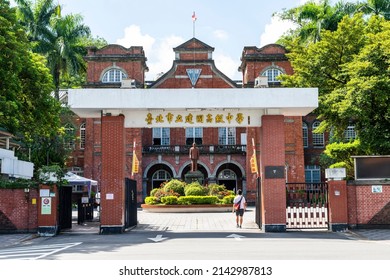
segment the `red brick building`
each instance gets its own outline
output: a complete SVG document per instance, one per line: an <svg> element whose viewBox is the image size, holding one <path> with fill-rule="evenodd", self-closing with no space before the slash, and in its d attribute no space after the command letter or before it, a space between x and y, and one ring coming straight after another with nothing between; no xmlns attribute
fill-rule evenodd
<svg viewBox="0 0 390 280"><path fill-rule="evenodd" d="M274 167L280 175L271 179L277 181L281 188L276 192L270 189L269 197L261 203L278 208L277 217L270 217L271 223L284 224L285 200L284 182L305 182L304 148L302 142L302 117L311 112L317 105L316 89L282 89L276 77L282 73L291 74L292 70L283 47L273 44L259 49L255 47L244 47L239 69L243 74L243 84L238 84L218 70L212 57L214 49L196 38L192 38L174 49L175 59L170 70L151 83L145 82L146 60L142 47L123 48L117 45L109 45L99 50L90 49L86 58L88 64L86 88L72 91L76 99L70 99L70 105L73 111L80 116L80 142L70 162L71 168L83 170L83 175L100 182L103 190L105 184L115 185L116 178L134 178L137 182L138 202L142 202L152 189L172 178L183 179L190 170L189 148L194 141L201 151L197 169L203 174L205 183L223 184L233 190L241 188L250 203L255 203L256 197L257 178L266 173L268 167ZM254 173L249 165L254 153L259 163L259 173ZM132 162L135 153L140 164L138 173L132 175ZM279 206L273 202L278 195L282 198ZM107 161L107 154L118 154L117 159L113 156ZM110 182L105 182L104 176L110 177ZM124 127L124 131L118 131L117 127ZM119 157L122 153L126 154L123 160ZM122 195L119 185L118 194Z"/></svg>
<svg viewBox="0 0 390 280"><path fill-rule="evenodd" d="M117 88L126 87L159 89L194 88L249 88L264 86L255 84L260 75L268 77L265 87L281 87L276 78L280 73L292 74L292 69L285 55L286 51L281 45L271 44L259 49L255 47L245 47L242 54L239 70L243 73L243 84L239 85L218 70L212 58L213 48L194 38L173 49L176 55L171 69L151 84L145 82L145 73L148 69L142 47L132 47L128 49L117 45L109 45L99 50L90 49L86 58L88 65L86 88ZM150 190L170 178L183 178L189 170L188 148L195 141L202 151L198 169L204 174L206 183L215 182L226 185L229 189L242 188L249 194L255 190L246 182L252 177L246 155L248 136L258 134L257 128L237 127L216 127L162 128L128 128L126 134L131 135L138 134L142 140L135 145L142 155L142 173L134 176L142 176L142 187L139 191L141 199L149 194ZM79 119L80 129L80 143L77 145L69 166L76 170L83 170L84 176L99 180L101 160L101 134L100 119ZM287 181L292 182L304 182L304 151L302 143L302 117L285 117L285 141ZM129 141L126 145L127 159L126 163L127 171L131 172L133 141ZM189 69L195 69L200 74L189 74Z"/></svg>

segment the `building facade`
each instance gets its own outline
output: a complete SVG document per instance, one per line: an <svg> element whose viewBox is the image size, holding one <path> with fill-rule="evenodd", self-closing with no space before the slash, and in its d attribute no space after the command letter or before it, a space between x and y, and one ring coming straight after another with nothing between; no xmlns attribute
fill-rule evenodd
<svg viewBox="0 0 390 280"><path fill-rule="evenodd" d="M223 184L230 190L242 189L252 204L255 200L257 179L260 174L253 173L250 167L250 157L254 150L260 157L260 127L252 126L234 126L230 124L233 118L238 118L237 109L227 109L213 117L213 125L207 126L207 115L201 114L201 108L192 109L178 115L161 108L155 108L145 117L146 123L144 127L127 127L125 135L125 175L138 181L138 201L141 202L152 190L171 178L184 179L185 174L190 171L189 147L195 142L201 151L197 169L202 172L206 184L214 183ZM172 89L221 89L272 88L281 86L276 77L281 74L292 74L293 70L286 56L286 51L281 45L271 44L262 48L252 47L244 47L241 58L241 64L238 69L243 75L242 84L232 80L217 69L212 56L215 49L195 38L193 38L173 49L175 56L171 69L153 82L145 82L145 72L149 70L146 64L147 59L141 47L132 47L128 49L118 45L109 45L101 49L90 49L86 58L88 68L85 89ZM79 139L68 165L71 170L81 171L83 176L100 181L102 169L102 135L101 118L77 118ZM285 159L284 168L286 182L305 182L305 166L319 166L312 155L304 153L310 148L304 146L304 140L312 129L304 129L305 125L312 125L314 120L307 121L301 116L284 116L284 139ZM135 153L140 163L138 173L132 174L132 162ZM171 113L175 126L165 127L163 120ZM161 126L147 125L159 121L160 117ZM189 108L192 100L188 100Z"/></svg>

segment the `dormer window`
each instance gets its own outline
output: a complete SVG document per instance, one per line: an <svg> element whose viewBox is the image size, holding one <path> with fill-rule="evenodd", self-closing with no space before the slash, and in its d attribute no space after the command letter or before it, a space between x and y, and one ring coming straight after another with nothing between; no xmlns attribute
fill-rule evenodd
<svg viewBox="0 0 390 280"><path fill-rule="evenodd" d="M277 77L283 73L280 69L276 68L269 68L260 75L268 77L268 82L280 82L277 79Z"/></svg>
<svg viewBox="0 0 390 280"><path fill-rule="evenodd" d="M127 78L127 75L122 71L120 69L114 68L115 69L110 69L104 73L102 80L103 83L120 83L122 80Z"/></svg>

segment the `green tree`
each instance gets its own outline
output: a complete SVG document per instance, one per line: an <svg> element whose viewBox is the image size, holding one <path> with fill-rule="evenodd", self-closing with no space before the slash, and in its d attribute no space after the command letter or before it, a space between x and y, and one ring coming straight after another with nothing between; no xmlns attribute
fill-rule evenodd
<svg viewBox="0 0 390 280"><path fill-rule="evenodd" d="M33 49L39 52L41 42L46 40L50 35L52 31L50 26L50 22L53 16L60 14L60 6L53 3L53 0L38 0L33 3L28 0L14 0L18 4L17 15L19 20L26 30L28 38L33 44Z"/></svg>
<svg viewBox="0 0 390 280"><path fill-rule="evenodd" d="M20 21L25 28L33 47L33 50L43 55L47 58L47 64L50 69L53 79L55 96L59 101L59 91L61 83L61 78L69 80L70 76L85 74L85 63L82 56L86 54L85 44L83 46L82 39L90 35L90 31L88 27L83 24L81 15L61 15L61 7L52 0L37 0L34 4L27 0L15 0L18 4L18 16Z"/></svg>
<svg viewBox="0 0 390 280"><path fill-rule="evenodd" d="M351 122L354 124L362 147L367 154L390 154L389 91L389 23L382 18L374 16L367 22L361 14L357 14L351 18L346 17L340 22L336 31L322 31L322 41L310 44L305 48L297 42L293 43L289 57L295 72L292 76L281 76L284 86L309 87L319 87L319 106L316 112L322 120L320 130L334 131L334 140L339 141L343 140L343 132Z"/></svg>
<svg viewBox="0 0 390 280"><path fill-rule="evenodd" d="M383 16L386 20L390 20L390 1L388 0L367 0L367 2L365 3L361 3L360 11L361 9L365 14L372 15Z"/></svg>
<svg viewBox="0 0 390 280"><path fill-rule="evenodd" d="M296 27L280 39L279 43L284 44L294 38L299 39L300 42L318 42L321 38L321 31L325 30L336 31L338 24L345 15L353 15L358 10L359 6L358 4L340 1L335 6L331 6L329 0L322 0L320 1L310 1L300 6L274 14L285 20L287 20L293 23Z"/></svg>
<svg viewBox="0 0 390 280"><path fill-rule="evenodd" d="M42 139L49 139L60 132L60 118L58 113L61 109L61 105L51 94L53 89L52 78L48 69L45 64L45 58L40 55L31 52L28 40L26 34L23 29L17 21L15 9L11 9L8 2L2 1L0 4L0 114L0 126L17 136L24 146L29 146L39 137ZM23 159L29 159L29 153L22 154L23 148L18 155Z"/></svg>
<svg viewBox="0 0 390 280"><path fill-rule="evenodd" d="M368 24L367 41L365 45L354 59L346 65L346 70L351 77L346 86L345 104L349 106L349 117L354 120L361 141L362 147L367 153L383 155L390 153L390 22L374 16L370 19Z"/></svg>

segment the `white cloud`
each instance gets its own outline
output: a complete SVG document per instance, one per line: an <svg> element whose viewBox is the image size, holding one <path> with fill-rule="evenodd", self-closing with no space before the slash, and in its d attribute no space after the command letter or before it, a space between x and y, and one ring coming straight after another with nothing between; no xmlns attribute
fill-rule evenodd
<svg viewBox="0 0 390 280"><path fill-rule="evenodd" d="M265 25L265 31L260 37L260 47L264 46L265 45L275 43L280 37L284 33L288 30L294 28L294 24L291 22L282 20L276 16L275 16L271 18L271 23Z"/></svg>
<svg viewBox="0 0 390 280"><path fill-rule="evenodd" d="M143 46L145 52L150 52L155 42L154 38L147 34L143 35L139 26L135 25L131 25L131 26L125 28L124 33L124 37L120 39L117 40L116 43L123 46L128 48L132 46Z"/></svg>
<svg viewBox="0 0 390 280"><path fill-rule="evenodd" d="M227 32L223 30L215 30L213 33L214 37L217 37L215 38L225 40L229 37Z"/></svg>
<svg viewBox="0 0 390 280"><path fill-rule="evenodd" d="M223 73L230 78L234 80L238 80L242 79L241 74L238 70L239 64L240 62L233 59L229 56L222 54L214 53L214 59L216 67Z"/></svg>
<svg viewBox="0 0 390 280"><path fill-rule="evenodd" d="M156 39L151 36L147 34L142 34L141 28L136 25L132 25L125 28L124 33L124 37L116 41L116 43L125 47L138 46L143 46L147 60L147 65L149 69L149 72L146 72L146 80L155 80L158 74L162 72L167 72L171 67L174 59L174 55L173 48L183 43L182 37L172 36L160 39Z"/></svg>
<svg viewBox="0 0 390 280"><path fill-rule="evenodd" d="M136 46L143 46L147 60L147 65L150 71L146 73L146 80L151 81L156 80L160 73L165 73L171 69L175 57L173 49L174 48L185 42L185 40L178 36L172 35L168 37L157 39L147 34L142 34L141 28L136 25L132 25L124 29L124 37L115 42L125 47ZM235 79L241 79L240 74L237 70L240 62L233 59L231 57L224 54L214 53L214 58L217 68L230 78ZM217 38L224 39L228 37L227 33L221 30L216 30L214 34Z"/></svg>
<svg viewBox="0 0 390 280"><path fill-rule="evenodd" d="M158 75L162 72L164 73L168 71L172 67L173 61L175 58L173 48L176 47L184 42L183 38L176 36L172 35L169 37L158 40L149 53L145 53L148 59L147 64L149 68L149 72L146 73L146 80L155 80Z"/></svg>

